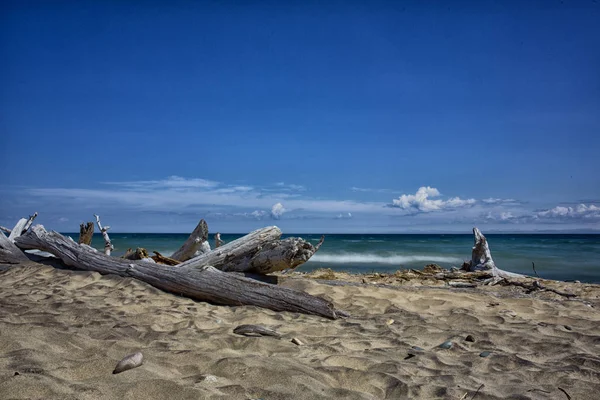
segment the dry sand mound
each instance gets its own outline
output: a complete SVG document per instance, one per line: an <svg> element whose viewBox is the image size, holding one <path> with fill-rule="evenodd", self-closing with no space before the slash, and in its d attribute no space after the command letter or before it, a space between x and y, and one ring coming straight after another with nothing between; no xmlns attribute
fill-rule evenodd
<svg viewBox="0 0 600 400"><path fill-rule="evenodd" d="M574 399L595 399L600 391L600 316L597 299L599 292L596 288L587 304L579 300L553 301L532 298L499 297L483 291L404 287L395 289L368 286L330 286L307 280L289 279L283 284L328 298L353 315L350 319L332 321L313 316L275 312L254 307L228 307L211 305L168 294L131 279L101 276L97 273L65 271L43 266L29 266L0 271L0 398L5 399L324 399L336 398L353 399L453 399L470 398L478 391L476 399L567 399L563 389ZM284 338L238 336L231 331L240 324L261 324L276 329ZM124 356L140 350L144 355L143 366L115 375L111 371ZM289 341L295 336L306 344L300 347ZM448 340L453 343L450 349L437 347ZM479 356L484 350L492 353L486 357ZM464 340L472 334L474 342Z"/></svg>

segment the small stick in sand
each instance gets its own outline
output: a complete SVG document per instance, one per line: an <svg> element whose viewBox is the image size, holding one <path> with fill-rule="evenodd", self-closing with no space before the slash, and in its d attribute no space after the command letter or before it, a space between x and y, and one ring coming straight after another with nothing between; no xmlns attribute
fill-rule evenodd
<svg viewBox="0 0 600 400"><path fill-rule="evenodd" d="M571 400L571 396L563 389L560 387L558 387L559 390L563 392L566 396L568 400Z"/></svg>
<svg viewBox="0 0 600 400"><path fill-rule="evenodd" d="M475 393L471 398L471 400L473 400L478 393L479 393L480 389L484 387L484 384L481 384Z"/></svg>
<svg viewBox="0 0 600 400"><path fill-rule="evenodd" d="M281 335L277 332L271 329L261 325L254 325L248 324L246 325L241 325L235 328L233 332L240 335L249 336L271 336L280 339Z"/></svg>

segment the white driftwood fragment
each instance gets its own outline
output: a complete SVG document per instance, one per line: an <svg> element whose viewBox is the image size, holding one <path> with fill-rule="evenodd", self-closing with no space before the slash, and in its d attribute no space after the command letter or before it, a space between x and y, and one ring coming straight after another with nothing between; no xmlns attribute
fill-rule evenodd
<svg viewBox="0 0 600 400"><path fill-rule="evenodd" d="M143 356L141 352L137 352L127 356L122 359L117 365L113 371L113 374L117 374L125 371L131 369L141 366L143 363Z"/></svg>
<svg viewBox="0 0 600 400"><path fill-rule="evenodd" d="M491 272L494 278L527 277L524 275L508 272L497 268L493 260L486 237L479 231L479 229L474 226L473 231L475 243L472 252L472 257L469 268L470 272L479 271L486 271Z"/></svg>
<svg viewBox="0 0 600 400"><path fill-rule="evenodd" d="M97 222L98 227L102 234L105 242L104 251L106 255L110 255L112 250L114 250L114 247L111 242L109 236L107 232L110 228L110 226L106 226L102 227L100 220L100 218L98 215L94 214L95 217Z"/></svg>
<svg viewBox="0 0 600 400"><path fill-rule="evenodd" d="M26 232L31 226L35 218L38 216L38 212L34 212L34 214L29 216L29 217L21 233L22 234Z"/></svg>
<svg viewBox="0 0 600 400"><path fill-rule="evenodd" d="M295 337L291 339L291 342L299 346L303 346L304 344L301 340Z"/></svg>
<svg viewBox="0 0 600 400"><path fill-rule="evenodd" d="M297 290L265 283L252 279L220 271L210 266L205 266L198 268L180 268L134 260L127 260L108 256L87 250L56 232L47 232L42 225L36 225L24 235L16 239L16 245L23 250L36 249L46 251L60 258L66 265L79 269L136 278L160 289L195 299L228 305L252 305L278 311L287 311L318 315L334 319L347 314L335 309L332 303L323 299Z"/></svg>
<svg viewBox="0 0 600 400"><path fill-rule="evenodd" d="M170 258L181 261L185 261L195 257L196 253L200 250L202 245L207 241L208 237L208 227L206 221L202 218L188 238L180 248L170 256Z"/></svg>
<svg viewBox="0 0 600 400"><path fill-rule="evenodd" d="M225 272L249 272L263 274L295 268L305 262L319 249L323 242L324 236L316 247L300 238L288 238L280 241L281 231L275 225L257 230L243 237L228 243L207 253L194 258L176 266L176 268L195 268L210 265Z"/></svg>
<svg viewBox="0 0 600 400"><path fill-rule="evenodd" d="M221 240L220 233L218 232L214 235L215 245L215 249L223 245L225 243Z"/></svg>
<svg viewBox="0 0 600 400"><path fill-rule="evenodd" d="M27 219L23 218L21 218L16 224L13 228L9 236L8 235L8 240L9 240L14 243L15 239L21 235L23 231L23 230L27 223Z"/></svg>
<svg viewBox="0 0 600 400"><path fill-rule="evenodd" d="M0 226L0 231L3 231L6 235L7 233L9 236L12 231L12 229L7 228L3 226Z"/></svg>

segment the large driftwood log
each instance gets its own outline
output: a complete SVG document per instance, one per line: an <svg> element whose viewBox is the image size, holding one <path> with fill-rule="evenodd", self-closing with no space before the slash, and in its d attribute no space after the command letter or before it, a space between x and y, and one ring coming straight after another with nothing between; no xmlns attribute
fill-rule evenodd
<svg viewBox="0 0 600 400"><path fill-rule="evenodd" d="M95 217L97 222L98 227L102 234L105 241L105 244L104 251L106 255L110 255L111 251L114 250L114 246L112 245L111 241L107 232L110 228L109 226L102 226L100 221L100 217L98 215L94 214Z"/></svg>
<svg viewBox="0 0 600 400"><path fill-rule="evenodd" d="M478 228L474 227L473 231L475 243L472 252L472 258L468 266L467 270L471 272L482 271L490 272L494 278L514 278L527 277L523 275L505 271L497 268L492 257L487 240Z"/></svg>
<svg viewBox="0 0 600 400"><path fill-rule="evenodd" d="M202 247L203 243L207 241L208 237L208 228L207 223L202 218L196 227L185 242L177 251L172 254L170 258L175 260L182 261L186 261L200 254L196 254Z"/></svg>
<svg viewBox="0 0 600 400"><path fill-rule="evenodd" d="M4 263L11 264L16 264L29 261L29 260L25 255L12 241L8 239L2 231L0 231L0 264Z"/></svg>
<svg viewBox="0 0 600 400"><path fill-rule="evenodd" d="M80 224L80 233L78 241L79 244L84 244L91 245L92 240L94 231L94 223L92 222L88 222L85 224Z"/></svg>
<svg viewBox="0 0 600 400"><path fill-rule="evenodd" d="M224 273L210 266L199 268L177 268L140 261L131 261L107 256L90 250L88 246L79 245L56 232L47 232L42 225L36 225L24 235L16 239L16 245L22 249L37 249L46 251L58 257L67 265L77 269L96 271L102 274L112 274L136 278L160 289L199 300L228 305L252 305L279 311L287 311L318 315L333 319L347 314L335 310L333 304L321 298L288 288L268 284L233 274Z"/></svg>
<svg viewBox="0 0 600 400"><path fill-rule="evenodd" d="M250 272L262 274L266 274L287 269L293 269L305 262L319 249L323 242L324 236L316 247L300 238L288 238L280 241L281 231L275 225L257 230L237 240L230 242L207 253L189 260L177 266L178 268L185 267L199 267L210 265L225 272Z"/></svg>

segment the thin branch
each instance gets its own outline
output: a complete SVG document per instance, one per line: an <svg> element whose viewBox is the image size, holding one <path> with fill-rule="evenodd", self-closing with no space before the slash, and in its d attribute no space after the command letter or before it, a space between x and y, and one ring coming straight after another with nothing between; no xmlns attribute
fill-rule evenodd
<svg viewBox="0 0 600 400"><path fill-rule="evenodd" d="M539 277L539 276L535 268L535 265L533 261L532 264L533 270L536 276Z"/></svg>
<svg viewBox="0 0 600 400"><path fill-rule="evenodd" d="M566 396L568 400L571 400L571 396L563 389L560 387L558 387L559 390L563 392Z"/></svg>
<svg viewBox="0 0 600 400"><path fill-rule="evenodd" d="M106 255L110 255L111 251L115 249L111 242L109 236L107 232L110 227L108 226L102 227L100 220L100 218L98 215L94 214L95 217L97 222L98 227L100 230L102 234L105 241L105 244L104 251Z"/></svg>
<svg viewBox="0 0 600 400"><path fill-rule="evenodd" d="M471 398L471 400L473 400L478 393L479 393L480 389L484 387L484 384L481 384L475 393Z"/></svg>

